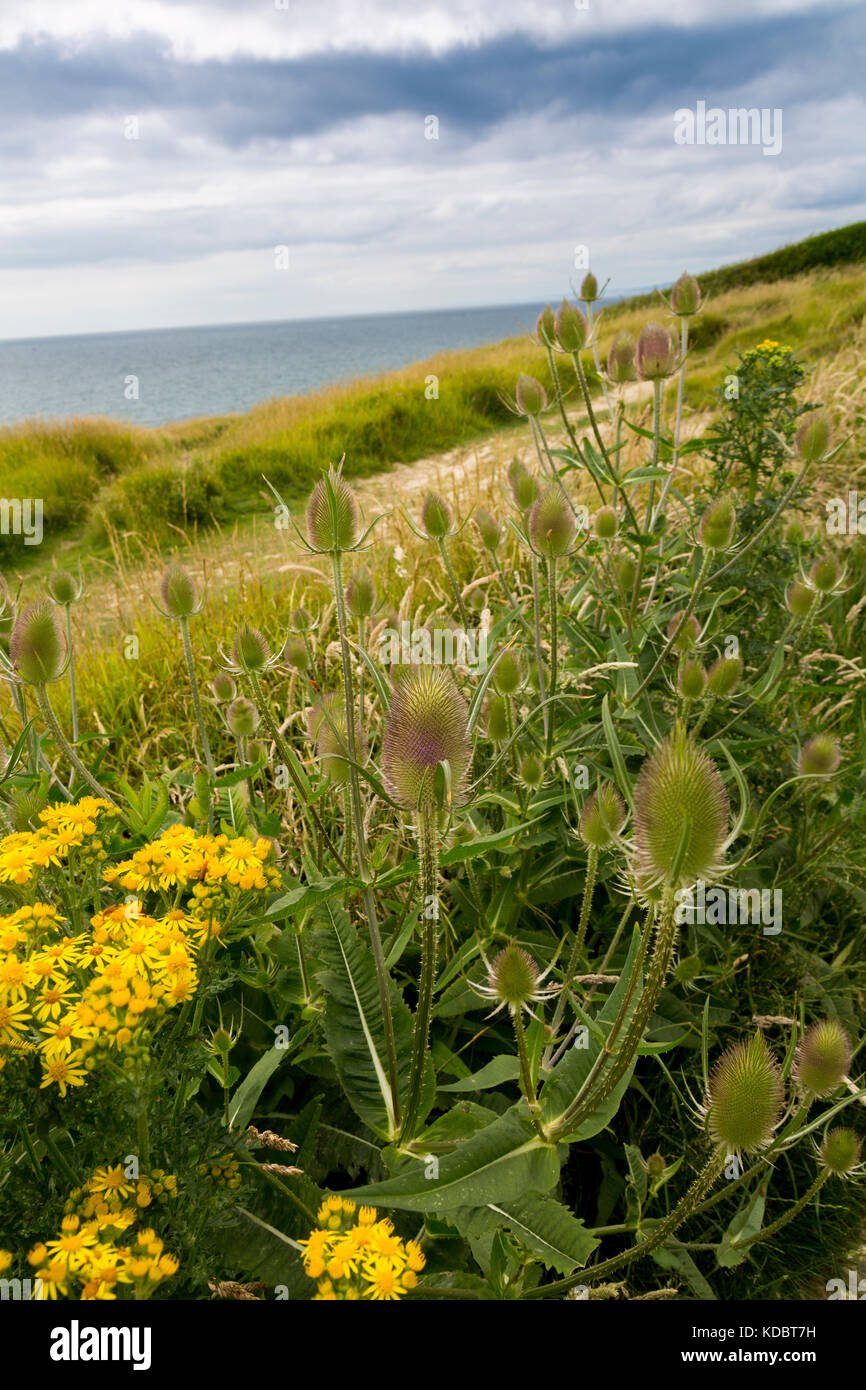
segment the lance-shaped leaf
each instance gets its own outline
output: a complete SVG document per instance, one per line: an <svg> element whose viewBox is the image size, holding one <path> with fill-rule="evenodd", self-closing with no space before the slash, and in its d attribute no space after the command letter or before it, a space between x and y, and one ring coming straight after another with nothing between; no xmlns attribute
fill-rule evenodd
<svg viewBox="0 0 866 1390"><path fill-rule="evenodd" d="M523 1245L539 1257L546 1267L565 1275L583 1267L600 1242L561 1202L548 1195L531 1194L511 1202L491 1203L483 1208L455 1214L454 1223L466 1238L474 1238L506 1226Z"/></svg>

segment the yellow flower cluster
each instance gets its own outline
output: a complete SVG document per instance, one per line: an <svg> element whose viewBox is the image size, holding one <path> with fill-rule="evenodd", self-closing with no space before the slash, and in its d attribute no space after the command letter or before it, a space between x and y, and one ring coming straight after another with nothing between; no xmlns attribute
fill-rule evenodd
<svg viewBox="0 0 866 1390"><path fill-rule="evenodd" d="M317 1283L317 1292L312 1301L395 1301L416 1286L419 1272L425 1268L425 1258L417 1242L403 1240L394 1233L393 1223L387 1218L379 1219L376 1208L363 1206L358 1210L355 1202L336 1196L327 1197L317 1214L318 1226L302 1244L304 1250L303 1261L306 1274Z"/></svg>
<svg viewBox="0 0 866 1390"><path fill-rule="evenodd" d="M83 1187L70 1192L59 1232L54 1239L37 1244L26 1256L42 1299L113 1300L125 1296L146 1300L165 1279L175 1275L180 1264L176 1256L164 1251L164 1242L153 1229L138 1226L141 1211L155 1202L167 1203L177 1196L177 1178L158 1169L136 1179L127 1179L121 1166L98 1168ZM0 1251L0 1270L9 1267L15 1258L9 1251Z"/></svg>
<svg viewBox="0 0 866 1390"><path fill-rule="evenodd" d="M39 830L16 832L0 840L0 884L23 886L33 883L44 869L65 865L74 855L76 865L84 868L107 858L102 841L97 834L100 819L109 819L117 814L109 802L101 798L86 796L73 805L63 803L48 807L38 814L43 824Z"/></svg>
<svg viewBox="0 0 866 1390"><path fill-rule="evenodd" d="M236 1158L230 1154L226 1154L198 1166L197 1173L204 1181L213 1186L235 1190L241 1186L240 1166Z"/></svg>

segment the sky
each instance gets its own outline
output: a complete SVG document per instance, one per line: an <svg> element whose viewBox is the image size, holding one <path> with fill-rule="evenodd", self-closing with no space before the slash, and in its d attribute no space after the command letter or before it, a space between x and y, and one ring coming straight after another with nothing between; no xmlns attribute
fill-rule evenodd
<svg viewBox="0 0 866 1390"><path fill-rule="evenodd" d="M866 216L866 14L863 0L576 0L107 0L0 0L0 338L543 301L579 285L585 263L615 291L670 283L683 268L700 272ZM770 137L750 143L678 143L701 102L706 109L758 108L782 139L779 153L766 153Z"/></svg>

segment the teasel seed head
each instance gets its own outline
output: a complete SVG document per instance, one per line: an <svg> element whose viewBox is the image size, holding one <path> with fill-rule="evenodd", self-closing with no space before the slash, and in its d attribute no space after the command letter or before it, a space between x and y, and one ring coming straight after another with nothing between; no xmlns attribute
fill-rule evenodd
<svg viewBox="0 0 866 1390"><path fill-rule="evenodd" d="M830 452L832 432L829 420L824 410L818 410L811 413L799 428L795 437L795 445L797 453L804 462L819 462Z"/></svg>
<svg viewBox="0 0 866 1390"><path fill-rule="evenodd" d="M570 353L576 353L585 348L588 330L587 322L582 312L564 298L555 319L555 331L558 344L563 351Z"/></svg>
<svg viewBox="0 0 866 1390"><path fill-rule="evenodd" d="M626 812L623 801L615 787L609 782L603 782L587 799L582 809L579 821L579 836L587 846L600 850L606 849L615 843L625 822Z"/></svg>
<svg viewBox="0 0 866 1390"><path fill-rule="evenodd" d="M188 618L197 611L198 599L195 583L189 574L179 565L172 563L165 570L160 581L160 592L163 610L166 615L174 619Z"/></svg>
<svg viewBox="0 0 866 1390"><path fill-rule="evenodd" d="M808 1029L798 1047L795 1057L793 1072L799 1089L804 1096L819 1098L827 1096L836 1090L847 1074L851 1063L852 1047L848 1034L836 1020L826 1019L815 1023Z"/></svg>
<svg viewBox="0 0 866 1390"><path fill-rule="evenodd" d="M683 272L672 288L671 295L671 306L675 314L681 317L688 317L697 313L701 307L702 297L700 287L696 278L687 272Z"/></svg>
<svg viewBox="0 0 866 1390"><path fill-rule="evenodd" d="M785 530L784 535L785 543L790 546L795 547L800 547L805 543L806 537L806 531L803 522L800 518L793 518L788 524Z"/></svg>
<svg viewBox="0 0 866 1390"><path fill-rule="evenodd" d="M581 284L579 297L584 303L589 304L593 303L599 298L599 288L596 276L590 270L585 276Z"/></svg>
<svg viewBox="0 0 866 1390"><path fill-rule="evenodd" d="M435 776L439 762L448 761L451 773L452 798L455 802L462 799L465 779L469 769L468 713L466 703L447 668L432 664L410 667L394 687L383 740L382 763L387 789L398 805L406 811L431 810L436 806Z"/></svg>
<svg viewBox="0 0 866 1390"><path fill-rule="evenodd" d="M422 504L421 511L421 517L423 528L430 539L438 540L446 537L451 529L452 521L451 511L444 499L432 492L428 492Z"/></svg>
<svg viewBox="0 0 866 1390"><path fill-rule="evenodd" d="M549 484L533 505L529 521L529 530L533 545L538 553L548 558L559 558L568 552L574 539L576 526L574 515L561 489L554 484Z"/></svg>
<svg viewBox="0 0 866 1390"><path fill-rule="evenodd" d="M710 667L707 678L707 688L708 692L718 697L726 697L731 695L736 688L741 678L743 669L743 658L722 655Z"/></svg>
<svg viewBox="0 0 866 1390"><path fill-rule="evenodd" d="M687 619L674 643L674 649L682 653L690 651L701 637L701 626L699 621L693 613ZM671 618L667 630L667 638L672 639L679 626L684 613L680 611Z"/></svg>
<svg viewBox="0 0 866 1390"><path fill-rule="evenodd" d="M615 538L619 527L619 518L614 508L610 506L604 506L595 514L594 527L596 534L599 539L607 541Z"/></svg>
<svg viewBox="0 0 866 1390"><path fill-rule="evenodd" d="M216 699L222 703L227 703L233 700L237 692L236 683L228 672L218 671L212 680L211 685Z"/></svg>
<svg viewBox="0 0 866 1390"><path fill-rule="evenodd" d="M284 654L287 664L299 672L304 672L308 670L310 665L310 659L308 650L304 642L297 638L290 638L286 641Z"/></svg>
<svg viewBox="0 0 866 1390"><path fill-rule="evenodd" d="M521 763L519 771L521 780L529 789L534 790L541 786L544 776L544 765L540 758L533 754L528 754Z"/></svg>
<svg viewBox="0 0 866 1390"><path fill-rule="evenodd" d="M538 417L546 407L547 403L546 393L540 381L522 372L518 379L516 387L516 401L520 414L529 417Z"/></svg>
<svg viewBox="0 0 866 1390"><path fill-rule="evenodd" d="M636 577L637 571L636 565L634 560L629 554L622 557L616 567L616 571L619 582L627 596L632 592Z"/></svg>
<svg viewBox="0 0 866 1390"><path fill-rule="evenodd" d="M803 745L798 758L798 771L801 775L816 776L829 776L838 769L841 759L841 754L839 746L835 739L828 734L820 733L815 735Z"/></svg>
<svg viewBox="0 0 866 1390"><path fill-rule="evenodd" d="M337 694L329 694L317 705L312 708L308 717L308 736L314 741L325 772L335 786L345 785L349 780L352 769L346 757L348 745L348 726L344 703ZM363 762L366 756L366 740L356 718L354 728L355 753L358 761Z"/></svg>
<svg viewBox="0 0 866 1390"><path fill-rule="evenodd" d="M795 579L787 587L785 597L786 607L792 616L803 619L809 615L816 601L816 593L812 588Z"/></svg>
<svg viewBox="0 0 866 1390"><path fill-rule="evenodd" d="M506 650L499 658L494 669L492 681L495 689L501 695L512 696L520 689L523 679L523 675L520 663L516 655L511 650Z"/></svg>
<svg viewBox="0 0 866 1390"><path fill-rule="evenodd" d="M708 679L706 670L697 659L687 659L681 664L678 672L677 685L679 693L684 699L691 700L699 699L703 695L706 688Z"/></svg>
<svg viewBox="0 0 866 1390"><path fill-rule="evenodd" d="M667 1163L664 1157L661 1153L657 1152L648 1156L646 1162L646 1167L648 1175L651 1179L659 1179L664 1175L667 1169Z"/></svg>
<svg viewBox="0 0 866 1390"><path fill-rule="evenodd" d="M47 600L37 600L23 609L12 630L10 641L9 656L15 672L24 682L39 687L58 679L64 670L67 654L67 643L56 608Z"/></svg>
<svg viewBox="0 0 866 1390"><path fill-rule="evenodd" d="M529 953L512 942L496 955L489 969L487 988L488 997L496 998L513 1015L533 1002L536 997L539 980L539 969Z"/></svg>
<svg viewBox="0 0 866 1390"><path fill-rule="evenodd" d="M701 544L705 549L716 551L725 551L732 545L736 524L736 514L731 498L722 497L713 501L705 511L699 524L698 537Z"/></svg>
<svg viewBox="0 0 866 1390"><path fill-rule="evenodd" d="M258 673L266 669L271 659L270 648L263 634L256 628L246 623L237 632L232 650L233 664L248 673Z"/></svg>
<svg viewBox="0 0 866 1390"><path fill-rule="evenodd" d="M815 561L810 570L809 578L813 587L821 593L827 594L833 591L839 584L841 577L841 570L838 562L833 554L828 554Z"/></svg>
<svg viewBox="0 0 866 1390"><path fill-rule="evenodd" d="M642 380L657 381L669 376L675 368L677 356L674 342L668 331L661 325L651 321L642 328L638 337L636 352L636 366L638 375Z"/></svg>
<svg viewBox="0 0 866 1390"><path fill-rule="evenodd" d="M301 633L312 630L314 623L314 619L307 609L301 606L293 610L291 617L291 626L294 631Z"/></svg>
<svg viewBox="0 0 866 1390"><path fill-rule="evenodd" d="M68 606L77 601L81 596L81 585L66 569L55 569L50 575L46 584L50 597L58 606Z"/></svg>
<svg viewBox="0 0 866 1390"><path fill-rule="evenodd" d="M494 553L502 542L502 526L485 509L476 508L473 517L485 548Z"/></svg>
<svg viewBox="0 0 866 1390"><path fill-rule="evenodd" d="M634 381L637 377L636 354L636 342L633 335L623 330L616 333L610 348L607 361L607 374L611 381L617 384L624 384Z"/></svg>
<svg viewBox="0 0 866 1390"><path fill-rule="evenodd" d="M856 1133L852 1129L839 1127L829 1130L822 1141L819 1160L822 1166L838 1177L844 1177L859 1167L861 1156L861 1143Z"/></svg>
<svg viewBox="0 0 866 1390"><path fill-rule="evenodd" d="M504 742L508 737L508 725L507 708L505 700L501 695L493 694L488 698L485 711L485 724L488 737L494 742L499 743Z"/></svg>
<svg viewBox="0 0 866 1390"><path fill-rule="evenodd" d="M508 474L509 482L515 503L519 510L525 513L532 507L538 496L539 489L537 479L529 473L519 459L515 458L509 467Z"/></svg>
<svg viewBox="0 0 866 1390"><path fill-rule="evenodd" d="M342 476L342 468L331 465L327 478L322 477L313 488L307 505L306 518L308 540L313 549L320 551L344 551L352 548L358 539L359 529L359 511L354 493ZM335 514L332 518L328 486L329 482L335 498Z"/></svg>
<svg viewBox="0 0 866 1390"><path fill-rule="evenodd" d="M375 608L376 604L376 587L372 576L366 567L360 567L353 574L345 586L345 600L348 611L352 616L359 619L369 617Z"/></svg>
<svg viewBox="0 0 866 1390"><path fill-rule="evenodd" d="M728 816L728 800L715 765L679 725L643 764L635 788L635 871L644 892L662 886L675 889L702 879L709 881L718 876L722 867Z"/></svg>
<svg viewBox="0 0 866 1390"><path fill-rule="evenodd" d="M710 1078L706 1110L709 1131L714 1141L731 1152L756 1153L769 1143L782 1112L783 1084L780 1070L762 1035L757 1034L749 1041L740 1043L728 1049L718 1061Z"/></svg>
<svg viewBox="0 0 866 1390"><path fill-rule="evenodd" d="M250 738L255 734L259 726L260 720L259 712L254 703L245 697L241 696L235 699L229 706L226 713L226 720L230 731L237 738Z"/></svg>
<svg viewBox="0 0 866 1390"><path fill-rule="evenodd" d="M555 343L555 315L550 303L539 314L536 325L538 338L542 345L546 347L553 347Z"/></svg>

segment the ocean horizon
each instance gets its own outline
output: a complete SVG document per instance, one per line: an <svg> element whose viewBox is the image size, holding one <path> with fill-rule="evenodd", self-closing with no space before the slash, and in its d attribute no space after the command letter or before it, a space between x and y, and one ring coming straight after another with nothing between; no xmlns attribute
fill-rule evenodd
<svg viewBox="0 0 866 1390"><path fill-rule="evenodd" d="M243 412L270 398L300 394L346 380L397 369L444 351L478 346L533 332L543 302L355 316L150 329L0 340L0 425L9 426L27 420L98 416L152 426L199 417Z"/></svg>

